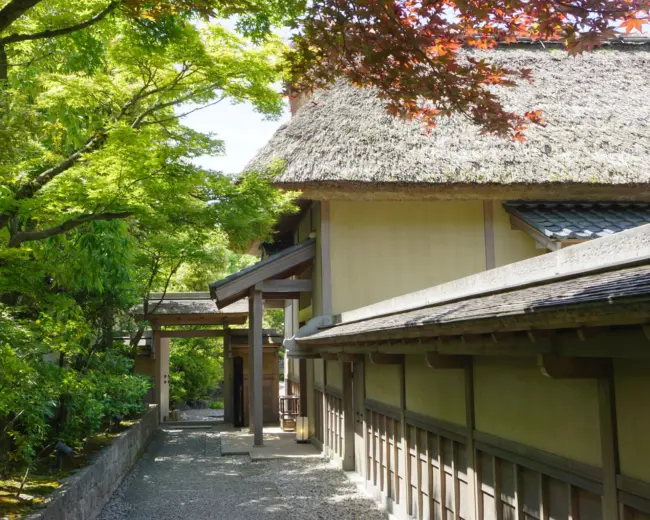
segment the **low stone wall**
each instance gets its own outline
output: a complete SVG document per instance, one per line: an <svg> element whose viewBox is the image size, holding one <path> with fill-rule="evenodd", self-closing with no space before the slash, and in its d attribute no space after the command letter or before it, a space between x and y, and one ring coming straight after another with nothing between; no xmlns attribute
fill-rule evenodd
<svg viewBox="0 0 650 520"><path fill-rule="evenodd" d="M27 516L25 520L91 520L98 516L102 509L127 473L131 470L146 448L148 443L158 427L158 414L157 405L151 405L149 411L134 425L113 440L112 444L99 452L93 463L63 481L63 485L52 494L45 508L34 512Z"/></svg>

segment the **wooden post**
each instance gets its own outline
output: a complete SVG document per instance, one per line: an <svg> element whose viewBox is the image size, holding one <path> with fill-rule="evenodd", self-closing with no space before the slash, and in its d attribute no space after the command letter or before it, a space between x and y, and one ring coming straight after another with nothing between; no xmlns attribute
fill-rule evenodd
<svg viewBox="0 0 650 520"><path fill-rule="evenodd" d="M284 336L286 340L293 337L295 333L293 325L293 300L284 300ZM289 358L285 349L284 358L284 395L289 395L287 385L288 385L289 367Z"/></svg>
<svg viewBox="0 0 650 520"><path fill-rule="evenodd" d="M161 331L159 327L155 327L153 331L153 345L155 356L155 402L159 407L159 418L160 422L168 421L169 411L169 339L161 337Z"/></svg>
<svg viewBox="0 0 650 520"><path fill-rule="evenodd" d="M344 437L342 468L345 471L353 471L355 468L355 431L354 408L354 403L352 363L346 361L342 366L343 402L343 439Z"/></svg>
<svg viewBox="0 0 650 520"><path fill-rule="evenodd" d="M411 470L409 446L408 435L408 429L406 423L406 400L405 381L406 377L405 362L403 359L400 366L400 431L402 451L402 460L397 463L401 466L403 478L404 488L398 491L399 495L399 499L404 512L407 516L412 514L411 507L411 486L410 482L411 476Z"/></svg>
<svg viewBox="0 0 650 520"><path fill-rule="evenodd" d="M470 520L479 518L478 511L478 506L480 493L478 489L476 455L473 436L475 427L474 392L474 384L473 363L471 357L469 362L464 369L465 387L466 420L467 436L466 452L467 468L467 474L469 490L470 503L468 509ZM494 475L495 481L497 477Z"/></svg>
<svg viewBox="0 0 650 520"><path fill-rule="evenodd" d="M307 417L308 415L307 378L307 360L304 358L299 358L299 393L300 397L299 402L299 413L301 417Z"/></svg>
<svg viewBox="0 0 650 520"><path fill-rule="evenodd" d="M233 395L234 391L233 366L233 360L231 346L231 338L229 329L227 323L225 323L223 333L223 358L224 380L223 386L224 404L224 422L229 423L234 423L234 415L233 411L234 405Z"/></svg>
<svg viewBox="0 0 650 520"><path fill-rule="evenodd" d="M608 376L598 378L598 391L599 413L603 478L603 516L609 520L619 520L619 515L617 476L620 470L619 461L616 421L615 394L612 365L610 360Z"/></svg>
<svg viewBox="0 0 650 520"><path fill-rule="evenodd" d="M249 383L250 393L249 398L251 405L250 421L254 436L254 446L263 446L263 440L263 326L262 322L263 310L263 305L262 292L251 287L249 298Z"/></svg>

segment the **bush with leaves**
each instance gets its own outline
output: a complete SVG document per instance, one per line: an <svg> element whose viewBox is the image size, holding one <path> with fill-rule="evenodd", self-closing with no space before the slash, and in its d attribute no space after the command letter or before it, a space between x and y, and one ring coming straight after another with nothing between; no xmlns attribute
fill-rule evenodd
<svg viewBox="0 0 650 520"><path fill-rule="evenodd" d="M216 338L193 338L184 340L175 340L171 347L170 360L170 402L175 403L184 403L193 404L208 397L217 387L223 379L223 368L222 345Z"/></svg>

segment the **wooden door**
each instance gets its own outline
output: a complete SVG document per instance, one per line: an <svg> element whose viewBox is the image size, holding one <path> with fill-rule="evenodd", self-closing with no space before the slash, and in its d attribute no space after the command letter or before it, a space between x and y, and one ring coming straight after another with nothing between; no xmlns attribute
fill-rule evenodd
<svg viewBox="0 0 650 520"><path fill-rule="evenodd" d="M353 384L354 406L354 414L355 424L354 432L355 470L359 475L365 475L365 463L366 459L364 433L365 398L364 369L364 362L355 362L353 365Z"/></svg>

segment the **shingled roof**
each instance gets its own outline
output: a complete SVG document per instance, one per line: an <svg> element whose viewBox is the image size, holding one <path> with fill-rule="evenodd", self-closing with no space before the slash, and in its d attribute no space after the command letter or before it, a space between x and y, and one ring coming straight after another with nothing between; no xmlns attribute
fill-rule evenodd
<svg viewBox="0 0 650 520"><path fill-rule="evenodd" d="M650 43L646 38L633 43L622 43L571 58L562 48L546 48L538 44L519 44L487 51L466 51L510 67L532 69L535 84L521 83L515 88L498 88L498 94L508 109L520 112L541 108L548 125L544 127L532 126L527 131L528 142L520 143L480 134L479 129L460 116L442 119L431 135L424 135L420 124L396 119L388 115L374 91L339 83L327 91L318 92L297 111L292 120L280 128L248 167L263 168L275 159L285 160L286 168L275 180L279 186L302 189L306 187L364 189L371 185L389 190L399 186L409 189L420 186L461 190L463 186L565 186L573 184L584 186L641 186L648 194L650 186L650 83L643 72L650 68ZM567 194L554 189L552 198L567 198Z"/></svg>
<svg viewBox="0 0 650 520"><path fill-rule="evenodd" d="M540 328L551 328L557 324L576 326L587 323L583 310L597 308L600 324L607 324L610 317L615 316L618 321L624 315L633 323L643 321L650 307L650 266L641 266L585 276L515 291L459 301L433 307L335 326L300 339L303 344L336 344L354 341L364 341L390 337L414 337L443 335L469 331L488 333L494 330L510 330L529 327L533 324Z"/></svg>

